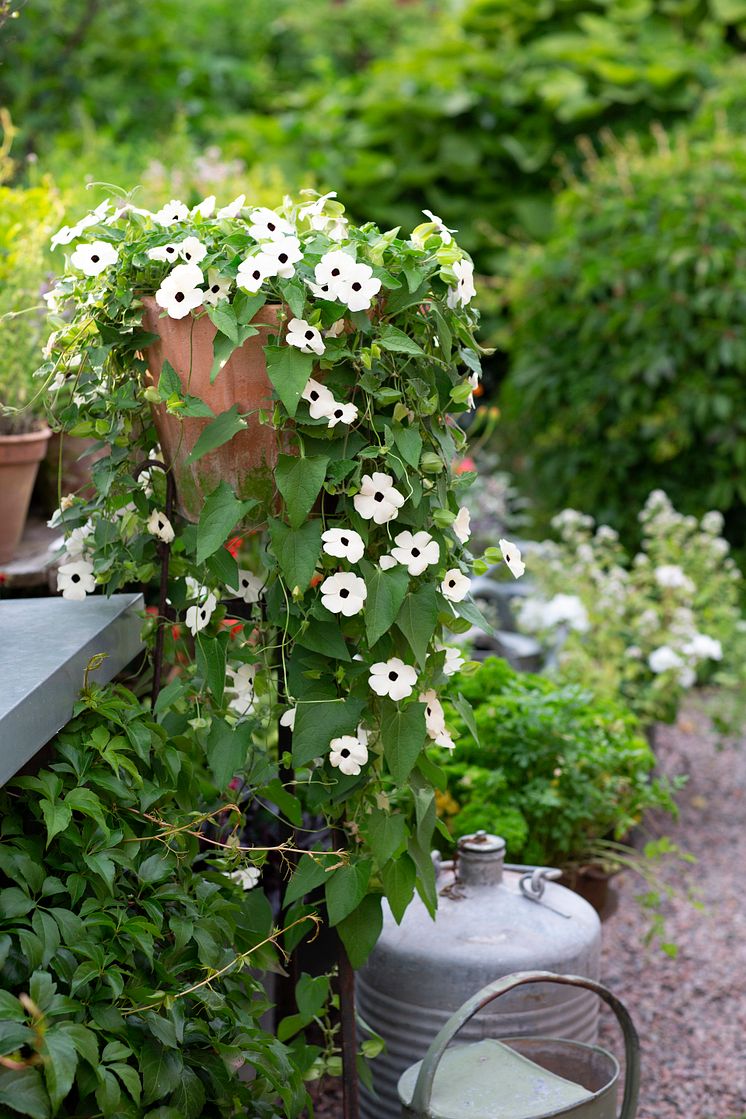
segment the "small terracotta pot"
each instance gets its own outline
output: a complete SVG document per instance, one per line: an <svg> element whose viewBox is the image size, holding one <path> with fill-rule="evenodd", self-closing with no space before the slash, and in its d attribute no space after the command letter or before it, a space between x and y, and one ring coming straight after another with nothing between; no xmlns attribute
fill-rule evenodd
<svg viewBox="0 0 746 1119"><path fill-rule="evenodd" d="M595 909L603 922L615 913L618 906L618 893L615 887L611 884L618 871L609 872L598 866L592 864L584 866L565 869L559 881L563 885L580 895Z"/></svg>
<svg viewBox="0 0 746 1119"><path fill-rule="evenodd" d="M30 500L40 461L44 458L51 431L46 426L26 434L0 436L0 563L10 562L20 542L27 516Z"/></svg>
<svg viewBox="0 0 746 1119"><path fill-rule="evenodd" d="M217 417L236 403L241 413L254 413L247 417L247 427L226 443L191 463L187 459L202 432L212 420L190 418L180 419L167 413L164 404L153 405L154 421L166 463L173 471L179 510L189 521L198 522L205 499L222 480L227 481L241 500L258 499L259 505L242 525L246 529L255 528L265 522L275 500L274 472L280 448L276 431L270 424L261 425L256 414L260 409L272 413L272 387L267 375L264 349L269 331L277 328L280 305L265 305L251 321L261 329L233 353L211 385L210 378L216 329L206 314L195 320L191 315L179 320L164 317L153 296L144 296L144 328L160 338L144 352L152 383L158 383L164 361L168 361L178 375L184 391L198 397L211 407Z"/></svg>

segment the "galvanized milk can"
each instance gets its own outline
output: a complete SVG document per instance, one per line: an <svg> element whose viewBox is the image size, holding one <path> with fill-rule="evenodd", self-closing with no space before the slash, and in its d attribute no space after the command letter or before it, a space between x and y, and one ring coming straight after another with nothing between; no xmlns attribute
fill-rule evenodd
<svg viewBox="0 0 746 1119"><path fill-rule="evenodd" d="M466 1002L449 1020L430 1045L424 1060L409 1068L398 1081L403 1119L538 1119L615 1119L619 1064L605 1049L569 1040L552 1038L486 1039L470 1045L448 1047L455 1034L478 1010L510 991L528 984L550 982L593 991L612 1007L623 1030L625 1042L625 1089L620 1119L635 1119L639 1087L639 1043L636 1031L625 1006L601 985L580 976L560 976L545 972L526 972L505 977L488 985Z"/></svg>
<svg viewBox="0 0 746 1119"><path fill-rule="evenodd" d="M361 1086L360 1119L398 1119L401 1111L396 1087L402 1072L424 1055L433 1037L472 992L507 974L539 969L599 979L600 919L587 901L546 878L559 873L542 868L504 868L505 843L496 836L479 833L459 840L456 864L441 864L438 875L438 910L434 921L417 897L398 926L384 904L384 928L374 951L357 978L357 1007L362 1020L385 1040L387 1049L370 1063L376 1097ZM501 1003L467 1024L463 1040L502 1036L558 1036L593 1044L597 1036L598 1001L590 992L564 986L542 984L508 993Z"/></svg>

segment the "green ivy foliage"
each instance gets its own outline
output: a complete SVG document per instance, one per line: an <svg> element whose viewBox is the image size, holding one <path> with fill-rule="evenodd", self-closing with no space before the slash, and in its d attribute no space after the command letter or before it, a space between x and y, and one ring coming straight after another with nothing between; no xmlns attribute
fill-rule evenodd
<svg viewBox="0 0 746 1119"><path fill-rule="evenodd" d="M746 146L735 136L724 134L706 143L661 137L659 151L643 156L632 146L621 147L588 168L588 182L578 183L560 197L556 232L545 245L517 255L510 291L512 369L502 398L516 463L541 509L549 514L565 504L591 513L634 538L637 512L651 490L664 486L676 508L698 515L715 508L726 514L726 537L739 549L746 540L746 381L746 297L743 196L746 179Z"/></svg>
<svg viewBox="0 0 746 1119"><path fill-rule="evenodd" d="M71 721L52 745L53 759L33 776L16 778L0 793L0 1053L10 1059L0 1071L0 1113L42 1119L99 1115L121 1119L195 1119L240 1113L269 1119L277 1114L275 1100L281 1099L287 1114L297 1114L306 1100L300 1073L284 1045L261 1031L258 1020L268 1004L263 987L245 965L273 968L277 961L271 908L261 890L246 892L227 876L239 857L199 857L199 810L216 792L205 772L205 758L188 736L187 712L151 716L125 688L88 688ZM237 1077L236 1070L248 1061L254 1068L253 1078Z"/></svg>
<svg viewBox="0 0 746 1119"><path fill-rule="evenodd" d="M439 796L440 809L455 837L481 828L505 838L510 861L534 865L566 866L585 860L592 854L594 842L605 838L621 839L640 822L644 810L655 807L675 813L670 784L650 776L656 760L632 713L615 701L598 699L578 686L560 686L544 677L514 671L502 660L489 657L473 675L461 677L456 684L474 709L473 724L457 712L453 720L457 744L451 759L443 766L448 778L448 797Z"/></svg>

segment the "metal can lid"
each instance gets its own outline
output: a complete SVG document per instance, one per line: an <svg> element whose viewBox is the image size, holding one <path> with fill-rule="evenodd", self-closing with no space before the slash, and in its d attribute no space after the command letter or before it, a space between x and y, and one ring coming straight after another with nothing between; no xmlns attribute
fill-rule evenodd
<svg viewBox="0 0 746 1119"><path fill-rule="evenodd" d="M485 855L494 855L500 857L504 856L506 848L505 841L500 837L481 830L473 834L461 837L458 841L459 852L466 852Z"/></svg>

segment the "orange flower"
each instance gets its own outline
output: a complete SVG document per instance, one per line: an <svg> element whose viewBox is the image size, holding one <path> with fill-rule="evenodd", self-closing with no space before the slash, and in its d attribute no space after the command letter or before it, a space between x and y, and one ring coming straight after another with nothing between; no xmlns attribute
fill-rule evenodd
<svg viewBox="0 0 746 1119"><path fill-rule="evenodd" d="M468 456L455 461L453 467L455 474L463 474L469 472L476 472L476 464L472 458Z"/></svg>
<svg viewBox="0 0 746 1119"><path fill-rule="evenodd" d="M243 544L243 537L239 536L235 536L226 542L225 547L235 560Z"/></svg>

